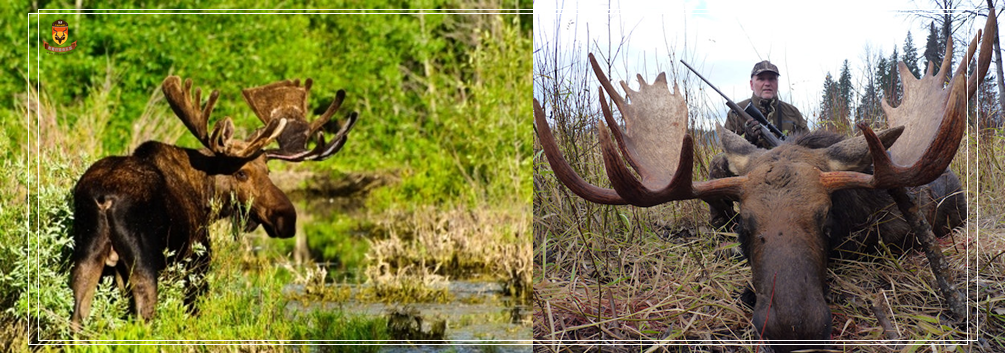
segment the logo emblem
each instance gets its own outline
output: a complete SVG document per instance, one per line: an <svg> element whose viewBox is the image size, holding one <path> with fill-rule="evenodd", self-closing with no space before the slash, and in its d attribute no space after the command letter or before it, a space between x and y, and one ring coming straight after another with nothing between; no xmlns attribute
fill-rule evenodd
<svg viewBox="0 0 1005 353"><path fill-rule="evenodd" d="M55 21L52 25L52 37L56 45L61 45L65 43L68 37L68 33L69 25L63 20L62 19Z"/></svg>
<svg viewBox="0 0 1005 353"><path fill-rule="evenodd" d="M56 46L51 46L43 40L46 49L56 53L64 53L73 50L77 45L76 41L72 42L69 46L63 47L56 47L67 43L69 37L68 34L69 27L68 23L61 19L60 19L52 23L52 38Z"/></svg>

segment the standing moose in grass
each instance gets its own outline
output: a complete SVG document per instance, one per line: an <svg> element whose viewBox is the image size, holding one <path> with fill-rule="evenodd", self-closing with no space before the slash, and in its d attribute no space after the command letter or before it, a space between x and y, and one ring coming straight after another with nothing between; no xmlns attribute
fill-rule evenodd
<svg viewBox="0 0 1005 353"><path fill-rule="evenodd" d="M598 122L598 133L606 171L613 189L597 187L583 180L562 156L539 102L534 99L534 115L542 146L556 177L578 196L595 203L648 207L677 200L700 199L712 202L739 200L738 233L741 247L750 264L756 301L751 319L759 336L773 345L774 350L782 353L826 343L831 337L831 311L825 299L827 262L833 250L866 251L881 240L905 249L920 246L926 249L950 309L959 316L967 310L952 282L941 277L945 263L932 238L931 222L940 236L963 222L966 204L957 177L947 169L957 151L966 126L967 99L973 95L990 62L990 44L997 31L993 10L986 25L977 70L966 80L967 67L977 48L979 35L975 37L956 72L948 82L949 61L944 62L938 74L932 77L932 66L920 81L901 62L899 67L904 87L904 100L898 108L882 105L892 128L876 133L862 123L863 136L847 139L823 131L794 138L771 150L759 149L741 137L719 126L718 133L731 177L692 182L693 140L687 133L688 106L679 91L671 94L663 72L651 86L638 76L641 86L637 92L622 84L630 103L616 91L591 53L588 58L601 85L600 103L605 119ZM607 104L605 90L621 112L625 128L623 133ZM924 202L920 213L909 194ZM869 219L884 209L891 211L878 219ZM948 41L946 56L952 56L952 41ZM784 342L780 340L809 340L813 342Z"/></svg>
<svg viewBox="0 0 1005 353"><path fill-rule="evenodd" d="M183 87L180 77L170 75L162 84L164 95L175 114L206 148L196 150L153 141L144 142L131 155L106 157L96 162L81 176L73 191L74 207L73 237L75 242L70 282L75 301L71 322L74 331L80 329L82 320L87 319L96 287L107 266L115 274L121 287L131 292L135 311L144 321L153 317L157 298L157 276L170 262L190 258L197 274L204 274L210 262L209 225L216 220L235 215L247 220L244 231L249 232L261 224L270 237L289 238L295 234L296 211L287 196L270 181L267 161L271 159L290 161L323 160L340 150L357 119L357 112L350 113L347 121L329 142L325 141L322 128L344 101L345 91L339 90L333 102L321 117L309 123L305 119L312 80L307 79L303 87L298 80L287 80L243 91L245 99L265 126L257 130L246 140L233 139L234 125L229 117L217 122L212 132L207 132L208 120L220 92L214 90L205 105L200 107L201 89L196 89L192 100L192 80L186 80ZM204 283L187 287L185 301L192 310L196 297L207 289ZM279 149L263 149L273 141L279 142ZM207 251L193 251L194 244L202 244ZM316 139L316 147L308 150L308 141ZM174 257L166 259L165 252L174 252ZM214 202L222 205L219 210L213 211Z"/></svg>

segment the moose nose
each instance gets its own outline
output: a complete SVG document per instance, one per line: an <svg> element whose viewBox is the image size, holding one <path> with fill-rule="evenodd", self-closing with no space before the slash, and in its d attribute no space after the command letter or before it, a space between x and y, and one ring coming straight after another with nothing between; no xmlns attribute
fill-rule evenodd
<svg viewBox="0 0 1005 353"><path fill-rule="evenodd" d="M292 214L277 217L274 221L275 235L274 233L273 237L284 238L290 238L295 235L296 227L295 225L296 221L296 213L290 213Z"/></svg>

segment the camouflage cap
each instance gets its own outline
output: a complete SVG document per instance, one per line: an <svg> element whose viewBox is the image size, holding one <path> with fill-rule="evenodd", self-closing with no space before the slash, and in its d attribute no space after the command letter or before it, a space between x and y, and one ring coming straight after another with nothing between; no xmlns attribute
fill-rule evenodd
<svg viewBox="0 0 1005 353"><path fill-rule="evenodd" d="M763 72L773 72L780 76L780 73L776 65L773 64L766 60L755 64L753 68L751 73L751 77L755 76Z"/></svg>

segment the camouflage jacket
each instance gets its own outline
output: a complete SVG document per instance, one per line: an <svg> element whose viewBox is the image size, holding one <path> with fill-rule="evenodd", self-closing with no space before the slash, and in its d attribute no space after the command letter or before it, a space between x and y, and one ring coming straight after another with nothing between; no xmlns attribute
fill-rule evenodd
<svg viewBox="0 0 1005 353"><path fill-rule="evenodd" d="M769 122L782 131L787 136L793 133L802 133L809 132L806 121L797 108L776 98L768 101L764 101L759 97L753 96L749 99L737 103L740 108L745 108L752 100L754 105L759 109ZM725 126L728 129L742 136L746 135L744 127L745 120L730 109ZM771 147L762 136L756 143L758 147L766 149Z"/></svg>

